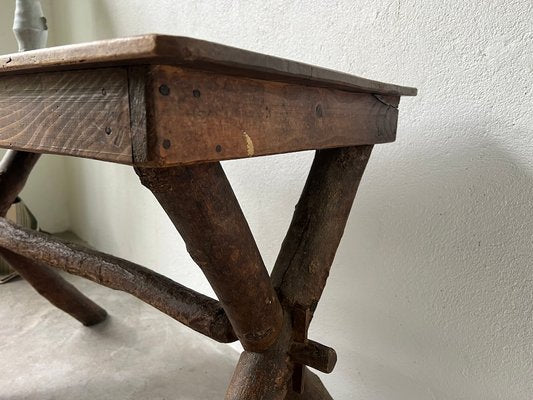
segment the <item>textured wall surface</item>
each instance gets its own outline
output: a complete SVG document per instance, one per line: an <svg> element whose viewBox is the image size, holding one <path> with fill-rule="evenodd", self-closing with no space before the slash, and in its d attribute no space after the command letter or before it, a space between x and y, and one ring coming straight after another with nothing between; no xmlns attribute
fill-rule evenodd
<svg viewBox="0 0 533 400"><path fill-rule="evenodd" d="M271 1L229 1L53 0L52 34L57 44L151 32L187 35L306 62L381 80L419 87L419 96L402 100L397 143L378 146L369 164L324 296L309 336L337 349L339 356L338 368L324 379L336 399L399 400L531 400L533 393L533 219L530 212L533 195L533 3L528 0L445 0L440 2L407 0ZM76 232L97 247L148 265L186 284L210 293L207 283L190 260L181 241L168 220L129 168L84 160L66 160L70 191L71 221ZM272 265L313 155L306 153L224 163L268 266Z"/></svg>

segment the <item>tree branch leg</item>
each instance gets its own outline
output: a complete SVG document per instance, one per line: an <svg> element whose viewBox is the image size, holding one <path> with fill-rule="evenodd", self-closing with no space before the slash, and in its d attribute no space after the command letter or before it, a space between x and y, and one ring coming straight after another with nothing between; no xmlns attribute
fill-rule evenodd
<svg viewBox="0 0 533 400"><path fill-rule="evenodd" d="M287 351L290 345L292 338L292 323L291 318L287 313L285 315L283 327L280 335L274 344L265 352L259 353L244 351L241 355L238 363L231 380L224 400L284 400L287 392L293 369L290 357Z"/></svg>
<svg viewBox="0 0 533 400"><path fill-rule="evenodd" d="M0 253L4 249L28 260L86 278L106 287L127 292L191 328L219 342L233 342L237 339L222 307L217 301L177 283L168 278L138 264L39 232L22 227L0 217ZM50 296L56 296L57 292L52 292ZM27 268L32 273L34 268ZM26 264L21 262L22 267Z"/></svg>
<svg viewBox="0 0 533 400"><path fill-rule="evenodd" d="M294 359L322 364L324 370L330 371L335 361L334 350L307 341L307 329L321 296L350 212L357 189L371 152L372 146L357 146L355 147L321 150L317 152L307 180L279 254L272 275L272 281L279 295L285 314L292 317L286 318L282 334L273 347L263 354L244 352L240 359L226 396L226 400L250 400L254 399L277 400L290 399L327 400L331 397L318 378ZM307 349L310 353L290 356L291 348L296 343L296 349Z"/></svg>
<svg viewBox="0 0 533 400"><path fill-rule="evenodd" d="M342 236L360 182L372 149L371 145L323 150L317 151L307 180L279 254L272 273L272 281L283 301L292 307L297 306L306 309L315 310L326 283L332 263Z"/></svg>
<svg viewBox="0 0 533 400"><path fill-rule="evenodd" d="M42 264L35 262L4 249L0 249L0 254L9 264L14 266L19 274L40 294L56 307L62 310L78 320L85 326L90 326L98 323L105 319L107 314L105 310L100 307L79 292L74 286L64 279L54 270Z"/></svg>
<svg viewBox="0 0 533 400"><path fill-rule="evenodd" d="M223 306L237 336L247 351L263 351L269 348L278 337L282 323L282 310L252 234L231 187L219 162L196 165L161 168L135 168L142 184L151 190L178 230L187 246L187 250L206 276Z"/></svg>
<svg viewBox="0 0 533 400"><path fill-rule="evenodd" d="M107 314L104 310L85 296L53 270L43 265L17 255L1 248L0 254L11 266L15 270L39 293L57 307L69 314L87 326L95 324L104 320ZM0 216L4 217L12 204L22 189L33 167L39 158L39 154L18 151L8 150L0 164Z"/></svg>

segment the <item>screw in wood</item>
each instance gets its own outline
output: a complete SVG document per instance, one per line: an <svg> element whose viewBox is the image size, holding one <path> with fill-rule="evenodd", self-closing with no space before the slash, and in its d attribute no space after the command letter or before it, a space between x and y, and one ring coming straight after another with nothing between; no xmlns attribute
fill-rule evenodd
<svg viewBox="0 0 533 400"><path fill-rule="evenodd" d="M164 96L168 96L170 93L170 89L166 84L162 84L159 88L159 90L160 94Z"/></svg>

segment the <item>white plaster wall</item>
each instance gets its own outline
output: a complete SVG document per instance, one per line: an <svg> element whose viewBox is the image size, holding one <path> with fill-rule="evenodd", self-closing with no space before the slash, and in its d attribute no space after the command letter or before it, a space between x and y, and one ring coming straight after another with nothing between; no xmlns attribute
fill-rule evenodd
<svg viewBox="0 0 533 400"><path fill-rule="evenodd" d="M65 162L61 157L45 155L38 162L23 191L20 195L38 219L42 229L52 232L60 232L66 230L69 226L68 198L66 188ZM12 31L15 4L15 0L0 0L0 54L12 53L18 51L18 46ZM49 1L43 1L43 8L46 15L50 10ZM0 156L4 154L4 151L0 151Z"/></svg>
<svg viewBox="0 0 533 400"><path fill-rule="evenodd" d="M53 26L57 44L151 32L186 35L324 66L372 78L419 87L419 96L402 100L397 143L377 146L364 177L323 299L309 336L337 349L340 358L335 372L323 378L336 399L404 400L529 400L533 398L533 219L530 212L533 195L533 3L529 0L445 0L440 2L407 0L270 1L229 1L53 0ZM97 247L142 263L207 293L211 293L201 274L188 257L183 244L162 211L129 168L85 160L67 160L72 229ZM305 153L223 163L268 265L272 265L313 155Z"/></svg>

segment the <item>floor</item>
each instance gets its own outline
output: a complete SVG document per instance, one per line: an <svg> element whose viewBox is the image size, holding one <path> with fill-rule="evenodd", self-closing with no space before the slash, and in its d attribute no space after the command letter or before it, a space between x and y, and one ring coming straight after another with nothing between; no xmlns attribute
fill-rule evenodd
<svg viewBox="0 0 533 400"><path fill-rule="evenodd" d="M151 307L125 293L114 291L77 277L67 276L80 290L106 309L110 315L106 321L92 328L84 327L75 320L52 306L35 292L25 281L19 279L0 286L0 400L38 399L43 400L98 400L147 399L153 400L222 399L239 354L229 346L219 344L192 331Z"/></svg>

